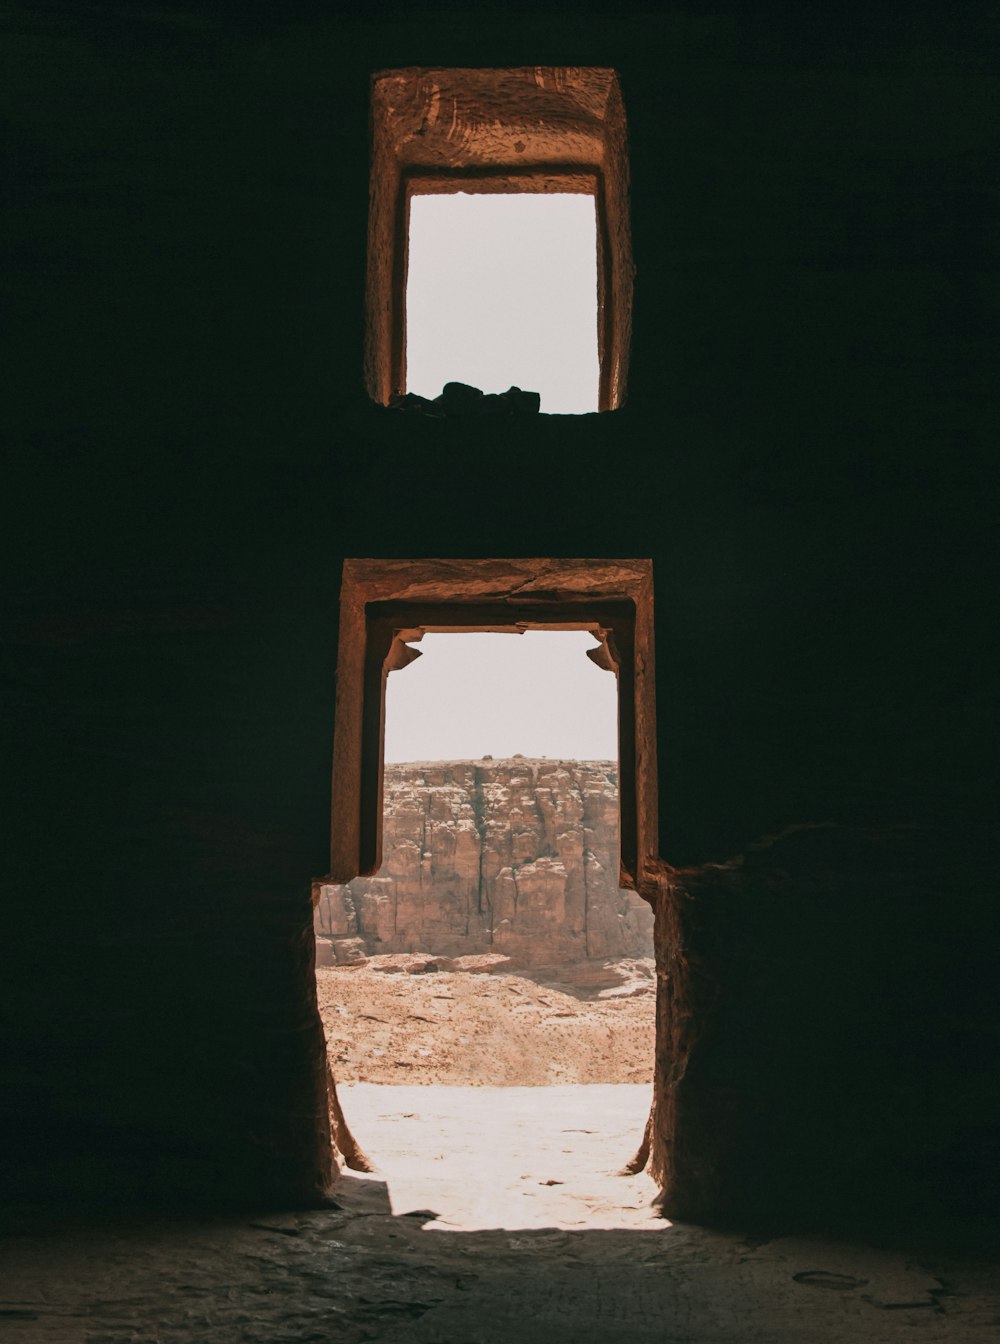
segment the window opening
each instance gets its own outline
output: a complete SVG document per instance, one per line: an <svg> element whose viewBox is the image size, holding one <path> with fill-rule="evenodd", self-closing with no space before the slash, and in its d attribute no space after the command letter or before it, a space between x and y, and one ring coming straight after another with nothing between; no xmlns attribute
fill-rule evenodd
<svg viewBox="0 0 1000 1344"><path fill-rule="evenodd" d="M599 409L597 234L594 196L588 194L462 193L414 194L410 197L406 305L406 389L432 399L449 382L462 382L494 394L513 386L539 393L542 413L587 413Z"/></svg>

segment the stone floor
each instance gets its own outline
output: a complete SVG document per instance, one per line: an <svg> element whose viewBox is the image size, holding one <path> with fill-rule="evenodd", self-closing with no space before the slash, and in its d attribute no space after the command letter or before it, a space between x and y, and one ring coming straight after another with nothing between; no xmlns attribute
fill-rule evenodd
<svg viewBox="0 0 1000 1344"><path fill-rule="evenodd" d="M342 1344L368 1340L430 1344L605 1344L786 1344L953 1344L1000 1339L1000 1272L984 1256L904 1252L857 1243L791 1236L767 1239L676 1224L654 1217L647 1180L614 1175L628 1157L647 1099L642 1088L605 1088L448 1089L360 1086L344 1091L344 1109L382 1170L371 1177L346 1175L329 1209L191 1221L115 1222L83 1229L40 1225L0 1243L0 1341L10 1344Z"/></svg>

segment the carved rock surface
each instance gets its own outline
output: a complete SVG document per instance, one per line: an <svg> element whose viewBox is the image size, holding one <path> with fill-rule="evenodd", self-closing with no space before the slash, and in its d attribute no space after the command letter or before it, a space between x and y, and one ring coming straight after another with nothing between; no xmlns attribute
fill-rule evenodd
<svg viewBox="0 0 1000 1344"><path fill-rule="evenodd" d="M640 896L618 888L618 792L616 763L604 761L579 762L515 757L509 760L453 761L394 764L385 766L383 862L378 874L342 885L322 884L316 911L316 934L332 939L361 938L368 953L422 952L459 956L489 951L504 953L523 966L652 955L652 910Z"/></svg>

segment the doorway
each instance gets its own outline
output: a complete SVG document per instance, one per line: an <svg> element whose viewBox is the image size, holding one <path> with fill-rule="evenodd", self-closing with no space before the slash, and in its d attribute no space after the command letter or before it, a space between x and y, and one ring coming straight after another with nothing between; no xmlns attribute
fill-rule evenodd
<svg viewBox="0 0 1000 1344"><path fill-rule="evenodd" d="M317 908L318 946L329 954L317 973L319 999L343 1106L369 1155L387 1174L390 1200L399 1213L415 1201L438 1212L434 1226L569 1225L580 1220L579 1197L584 1186L609 1227L620 1225L624 1187L607 1167L617 1146L617 1171L633 1152L650 1106L654 1045L655 988L651 909L637 893L618 888L617 678L594 634L578 630L428 632L405 646L421 656L388 673L385 695L382 861L376 874L322 887ZM643 1216L639 1191L628 1186L630 1219ZM470 1145L468 1135L490 1133L487 1157Z"/></svg>
<svg viewBox="0 0 1000 1344"><path fill-rule="evenodd" d="M619 1171L639 1142L649 1103L653 1029L653 961L633 956L630 983L622 984L619 937L629 928L648 938L652 916L636 886L649 792L636 787L635 761L652 727L648 658L637 668L636 647L651 647L647 562L363 561L346 565L337 728L340 765L353 752L354 803L378 796L378 817L356 815L354 875L322 885L316 931L346 953L340 966L317 975L342 987L325 1012L333 1065L351 1124L375 1161L384 1161L390 1135L396 1194L403 1201L435 1172L445 1225L497 1226L497 1217L544 1226L577 1221L572 1194L583 1169L596 1181L615 1142L592 1117L614 1124L615 1090L629 1085L602 1079L601 1055L628 1069L627 1023L645 1003L645 1097L634 1096L614 1160ZM563 648L605 693L604 745L590 747L591 760L571 760L552 737L527 740L467 739L458 760L459 685L489 682L488 668L505 678L499 650L527 649L532 642ZM494 646L476 675L467 665L446 695L448 715L416 711L417 734L407 747L394 722L394 687L413 689L434 670L435 653L476 641ZM491 1178L476 1184L477 1208L455 1201L443 1186L461 1170L454 1126L472 1133L498 1126ZM575 1124L546 1125L569 1098L555 1095L563 1078L581 1079L564 1085L588 1093ZM429 751L423 729L434 719L448 721L442 747ZM604 1213L621 1219L621 1185L612 1181ZM596 897L599 869L610 872L611 902ZM547 1130L558 1151L526 1151ZM581 1149L592 1143L603 1150L597 1172ZM335 773L335 818L349 794ZM499 1171L496 1162L534 1166L536 1174ZM504 718L494 683L490 719ZM612 569L614 583L601 590L601 566ZM622 841L620 862L613 832L620 812ZM431 1125L430 1143L414 1141L422 1125ZM487 1110L476 1120L463 1113L468 1104ZM644 1218L642 1201L627 1216ZM612 1088L599 1102L590 1090ZM573 699L563 676L562 701Z"/></svg>

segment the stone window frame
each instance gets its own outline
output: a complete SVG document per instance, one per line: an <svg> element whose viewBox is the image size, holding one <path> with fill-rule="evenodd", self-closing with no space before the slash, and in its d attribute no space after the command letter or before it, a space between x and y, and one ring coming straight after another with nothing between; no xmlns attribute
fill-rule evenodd
<svg viewBox="0 0 1000 1344"><path fill-rule="evenodd" d="M624 402L630 343L633 275L629 213L629 174L625 116L617 73L605 67L537 67L489 69L411 67L376 72L371 81L371 160L366 307L365 381L370 399L383 405L406 388L406 291L410 201L414 194L533 192L575 192L594 195L597 220L599 411L617 410Z"/></svg>
<svg viewBox="0 0 1000 1344"><path fill-rule="evenodd" d="M332 791L330 873L324 880L341 884L376 872L381 862L385 697L387 673L402 668L421 655L409 646L429 631L591 630L601 643L587 655L618 678L620 886L654 899L659 875L652 560L535 559L405 560L349 559L344 561L341 595Z"/></svg>

